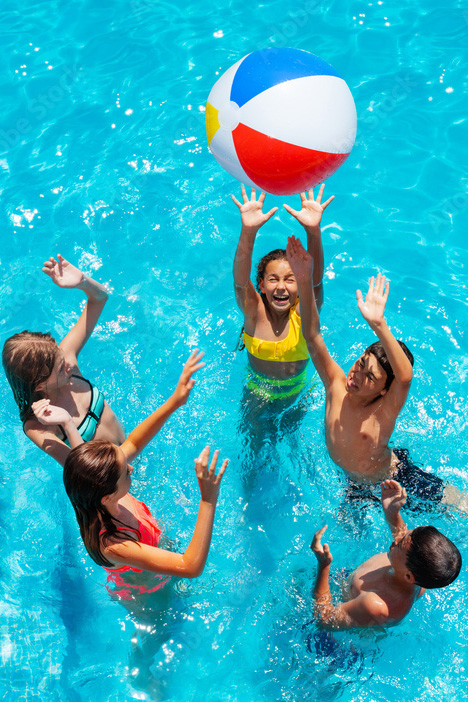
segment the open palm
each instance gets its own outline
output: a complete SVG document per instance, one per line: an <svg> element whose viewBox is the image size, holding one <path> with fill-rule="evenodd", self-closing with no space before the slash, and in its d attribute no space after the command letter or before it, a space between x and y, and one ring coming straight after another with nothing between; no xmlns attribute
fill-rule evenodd
<svg viewBox="0 0 468 702"><path fill-rule="evenodd" d="M57 260L52 257L50 257L44 264L42 271L51 278L56 285L63 288L74 288L82 282L83 278L83 273L59 254L58 253Z"/></svg>
<svg viewBox="0 0 468 702"><path fill-rule="evenodd" d="M371 325L380 323L383 320L385 308L389 292L389 283L386 283L386 278L379 273L375 279L371 277L367 294L364 301L361 290L357 290L356 294L359 310L366 321Z"/></svg>

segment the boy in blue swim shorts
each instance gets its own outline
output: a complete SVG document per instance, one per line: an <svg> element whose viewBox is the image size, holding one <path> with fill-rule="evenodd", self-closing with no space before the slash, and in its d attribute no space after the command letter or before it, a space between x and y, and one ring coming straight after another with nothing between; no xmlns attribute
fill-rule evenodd
<svg viewBox="0 0 468 702"><path fill-rule="evenodd" d="M420 469L411 462L405 449L390 449L389 442L398 416L406 401L413 376L413 356L404 343L395 338L386 323L384 314L390 286L381 274L371 278L366 297L357 289L357 302L360 313L379 340L367 347L346 374L331 356L321 334L319 317L310 281L314 260L295 237L289 237L287 250L288 260L296 279L302 306L301 322L309 353L326 390L325 429L327 447L333 461L344 470L349 482L349 496L372 494L378 484L387 479L397 479L411 496L457 506L465 512L468 508L467 495L439 478Z"/></svg>

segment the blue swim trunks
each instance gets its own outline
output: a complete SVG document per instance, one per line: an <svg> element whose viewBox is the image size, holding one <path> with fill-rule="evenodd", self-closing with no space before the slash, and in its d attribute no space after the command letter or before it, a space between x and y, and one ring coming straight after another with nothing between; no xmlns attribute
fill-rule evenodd
<svg viewBox="0 0 468 702"><path fill-rule="evenodd" d="M393 452L397 458L396 471L392 478L400 483L407 491L407 506L411 508L415 507L411 498L417 498L421 500L428 500L434 503L440 503L442 499L445 485L444 481L435 475L427 472L418 467L412 462L406 449L393 449ZM347 478L346 498L350 500L363 499L370 499L377 502L381 502L380 485L369 485L357 483L351 479Z"/></svg>

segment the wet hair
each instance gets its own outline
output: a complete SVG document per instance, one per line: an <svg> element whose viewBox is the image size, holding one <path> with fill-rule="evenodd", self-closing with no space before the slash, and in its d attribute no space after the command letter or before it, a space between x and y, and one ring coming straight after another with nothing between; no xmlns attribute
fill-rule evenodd
<svg viewBox="0 0 468 702"><path fill-rule="evenodd" d="M37 386L48 379L52 373L57 359L58 345L50 333L45 333L24 331L10 337L3 346L2 361L6 376L11 387L18 407L21 420L24 423L32 413L31 405L37 400L44 397L44 393L36 390Z"/></svg>
<svg viewBox="0 0 468 702"><path fill-rule="evenodd" d="M287 255L285 249L275 249L270 252L261 258L257 265L256 284L257 291L260 292L260 281L263 280L268 263L272 261L283 260L287 261Z"/></svg>
<svg viewBox="0 0 468 702"><path fill-rule="evenodd" d="M63 480L67 494L73 506L84 544L90 556L98 565L110 567L114 565L101 552L101 540L117 539L122 540L134 539L141 540L141 533L112 516L102 502L102 498L115 492L121 472L117 454L117 447L109 441L100 440L84 443L70 451L65 461L63 473ZM116 522L131 532L118 530Z"/></svg>
<svg viewBox="0 0 468 702"><path fill-rule="evenodd" d="M461 554L456 546L433 526L421 526L414 529L411 533L411 540L406 562L407 567L414 576L416 584L427 589L441 588L450 584L458 577L462 563Z"/></svg>
<svg viewBox="0 0 468 702"><path fill-rule="evenodd" d="M382 343L378 341L369 346L364 352L364 354L372 354L376 357L379 364L382 367L386 374L386 380L384 389L388 390L395 377L393 369L388 359L386 352ZM398 340L398 343L409 360L412 366L414 365L414 359L413 355L404 342Z"/></svg>

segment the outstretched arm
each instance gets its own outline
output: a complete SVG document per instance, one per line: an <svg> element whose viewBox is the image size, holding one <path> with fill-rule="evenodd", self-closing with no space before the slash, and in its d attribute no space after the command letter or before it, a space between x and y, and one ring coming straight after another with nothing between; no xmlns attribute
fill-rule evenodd
<svg viewBox="0 0 468 702"><path fill-rule="evenodd" d="M413 374L412 365L400 345L387 326L384 316L385 308L389 292L389 285L384 276L378 273L377 277L370 279L369 288L365 300L360 289L356 292L359 311L382 343L393 371L395 377L387 393L394 398L398 412L403 405L407 398Z"/></svg>
<svg viewBox="0 0 468 702"><path fill-rule="evenodd" d="M200 362L204 354L195 349L186 363L175 390L169 399L160 407L142 422L132 431L121 446L121 448L130 464L160 430L172 413L185 404L196 381L192 377L194 373L206 364Z"/></svg>
<svg viewBox="0 0 468 702"><path fill-rule="evenodd" d="M406 502L407 496L406 490L397 481L389 479L381 483L381 496L384 515L391 532L393 540L402 536L406 533L407 528L400 514L401 509Z"/></svg>
<svg viewBox="0 0 468 702"><path fill-rule="evenodd" d="M62 288L77 289L83 291L87 298L87 303L77 322L61 342L60 347L63 351L68 361L76 363L78 355L92 333L108 297L107 290L98 282L84 275L81 271L58 254L57 259L50 257L44 264L42 271L50 277L57 286Z"/></svg>
<svg viewBox="0 0 468 702"><path fill-rule="evenodd" d="M278 208L274 207L268 213L263 213L263 204L266 196L263 191L256 200L256 192L253 188L249 199L243 184L241 188L243 203L239 202L235 197L231 196L233 201L240 210L242 225L240 237L234 260L233 270L236 299L239 306L245 317L255 321L258 301L258 295L251 281L251 271L253 248L257 232L275 213Z"/></svg>
<svg viewBox="0 0 468 702"><path fill-rule="evenodd" d="M314 535L311 548L318 561L318 571L314 591L314 613L322 628L333 630L342 630L354 628L366 628L386 623L386 617L388 617L388 610L384 602L374 593L364 593L349 601L335 605L332 601L329 584L330 567L333 559L327 544L321 544L321 539L328 526L325 526Z"/></svg>
<svg viewBox="0 0 468 702"><path fill-rule="evenodd" d="M301 321L302 329L312 361L327 390L335 380L344 378L344 373L337 363L333 360L324 342L320 328L320 321L315 299L312 290L311 280L314 263L310 253L306 251L299 240L294 237L288 237L287 254L288 260L297 282L301 308Z"/></svg>
<svg viewBox="0 0 468 702"><path fill-rule="evenodd" d="M195 469L201 493L201 497L197 519L194 531L188 547L182 555L133 541L117 542L104 549L106 557L117 565L127 565L147 571L168 575L190 578L198 577L203 571L210 547L216 505L218 497L220 482L227 466L228 460L224 461L217 475L215 471L219 452L215 450L209 470L208 468L210 449L207 445L195 462Z"/></svg>
<svg viewBox="0 0 468 702"><path fill-rule="evenodd" d="M320 224L323 212L333 200L335 196L329 197L326 201L322 203L322 199L325 186L323 183L315 200L312 188L306 194L305 192L300 194L302 206L298 211L285 204L283 206L286 210L290 214L301 223L305 230L307 235L307 249L314 262L312 283L318 311L320 311L323 303L323 281L324 263Z"/></svg>

